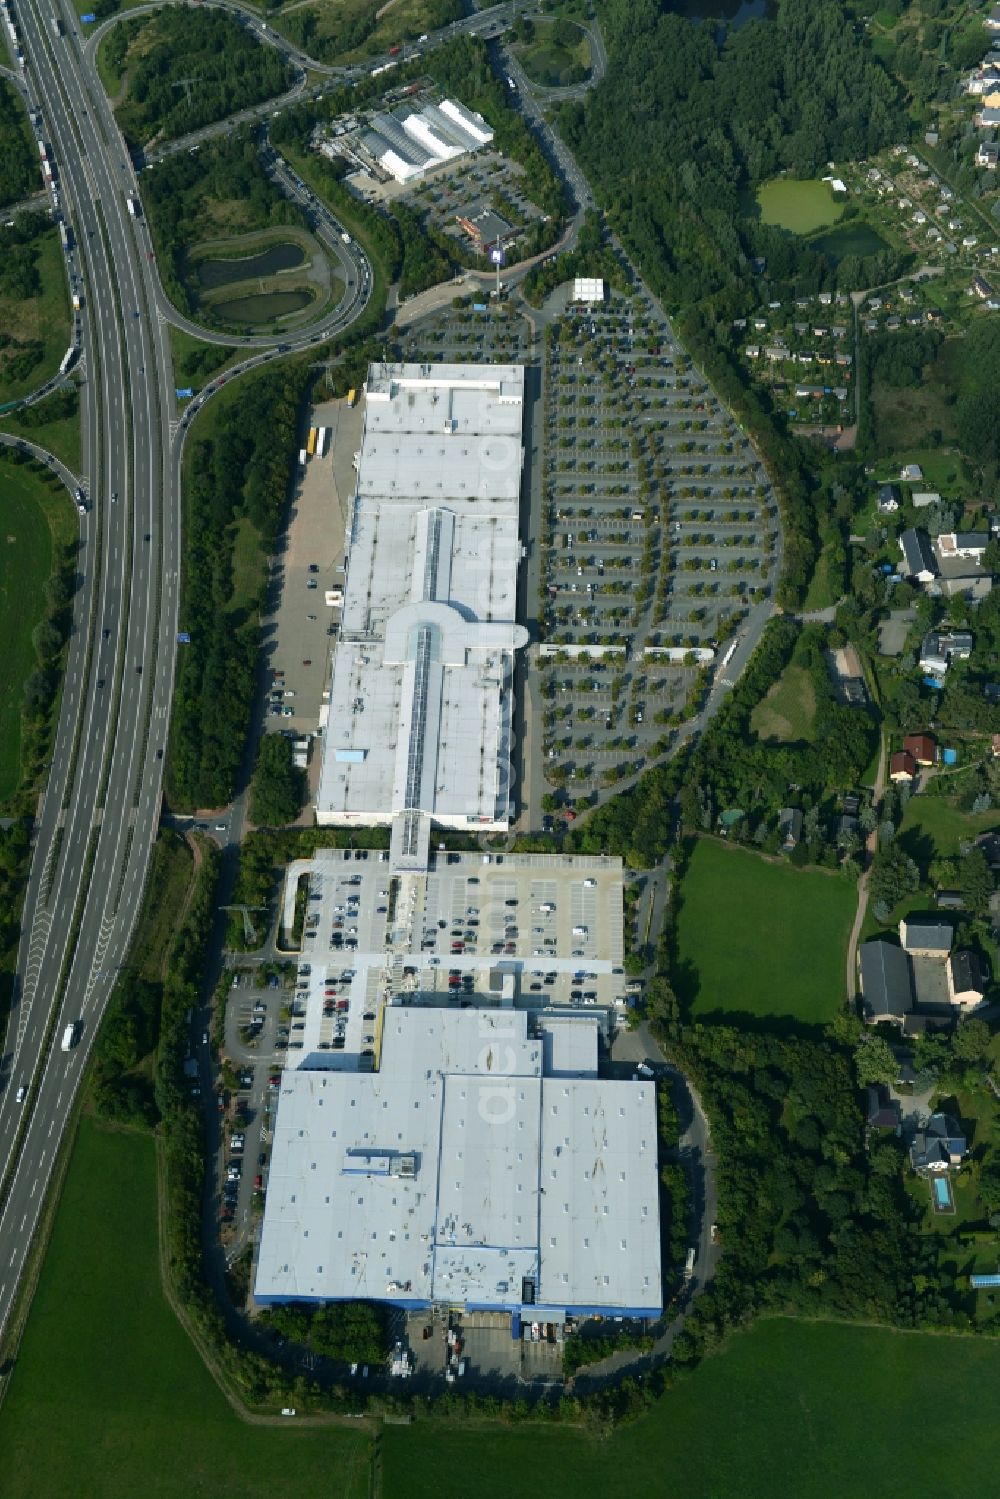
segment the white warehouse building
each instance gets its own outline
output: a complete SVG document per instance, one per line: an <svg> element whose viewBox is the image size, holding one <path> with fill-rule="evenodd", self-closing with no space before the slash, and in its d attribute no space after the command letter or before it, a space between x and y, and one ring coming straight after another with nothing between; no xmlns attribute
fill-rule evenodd
<svg viewBox="0 0 1000 1499"><path fill-rule="evenodd" d="M414 1310L436 1304L504 1312L519 1317L560 1322L568 1315L607 1314L654 1317L662 1311L655 1090L652 1082L597 1079L597 1022L583 1015L534 1034L524 1011L393 1007L384 1010L379 1071L367 1072L297 1070L282 1076L255 1290L256 1301L371 1299Z"/></svg>
<svg viewBox="0 0 1000 1499"><path fill-rule="evenodd" d="M402 183L420 178L430 168L473 152L492 142L494 133L481 115L450 99L444 99L439 105L429 104L417 111L405 106L391 113L383 112L374 116L362 142L365 149L383 170Z"/></svg>
<svg viewBox="0 0 1000 1499"><path fill-rule="evenodd" d="M515 621L517 574L521 553L518 525L522 465L523 369L516 366L402 364L370 367L356 490L348 533L347 576L339 638L334 652L330 702L316 812L320 824L385 825L408 813L446 827L506 829L512 817L510 769L514 654L527 643L527 631Z"/></svg>

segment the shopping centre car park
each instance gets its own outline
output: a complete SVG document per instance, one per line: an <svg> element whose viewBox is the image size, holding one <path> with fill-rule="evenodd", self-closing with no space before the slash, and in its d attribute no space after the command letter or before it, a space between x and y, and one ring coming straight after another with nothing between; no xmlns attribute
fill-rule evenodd
<svg viewBox="0 0 1000 1499"><path fill-rule="evenodd" d="M623 872L620 859L532 854L477 854L437 851L426 873L391 873L386 850L319 850L311 861L297 861L287 870L282 924L291 931L300 880L309 886L295 1001L298 1014L288 1045L288 1065L356 1067L374 1054L380 1006L385 1002L404 1002L419 993L430 1004L468 1004L472 993L500 995L505 984L520 1008L604 1011L607 1032L625 1005L622 921Z"/></svg>
<svg viewBox="0 0 1000 1499"><path fill-rule="evenodd" d="M548 703L545 721L545 764L570 773L576 790L599 796L666 748L664 726L683 717L698 668L682 659L688 650L710 651L739 625L755 597L770 586L776 512L764 472L746 440L675 344L655 309L643 299L616 297L604 307L570 306L548 331L545 359L544 577L545 599L541 686ZM555 646L567 649L555 667L544 652ZM583 648L587 653L582 664L572 658ZM673 662L654 652L672 650Z"/></svg>

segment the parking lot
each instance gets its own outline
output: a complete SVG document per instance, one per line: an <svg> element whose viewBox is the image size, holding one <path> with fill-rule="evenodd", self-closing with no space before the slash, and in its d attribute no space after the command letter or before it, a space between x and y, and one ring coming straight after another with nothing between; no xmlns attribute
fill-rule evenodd
<svg viewBox="0 0 1000 1499"><path fill-rule="evenodd" d="M377 1049L378 1009L384 999L431 995L434 1003L470 1004L472 995L495 993L498 1002L505 976L511 978L513 1003L532 1008L564 1007L614 1011L625 1007L622 921L622 871L619 861L595 857L567 861L558 856L439 853L428 875L389 879L384 855L378 850L319 850L312 860L293 863L286 879L282 923L288 931L294 918L297 891L306 888L306 913L288 1049L297 1064L305 1056L328 1051L327 1066L362 1067Z"/></svg>
<svg viewBox="0 0 1000 1499"><path fill-rule="evenodd" d="M270 681L266 711L268 728L307 734L317 731L324 692L328 685L330 653L341 610L326 603L328 592L344 588L344 539L348 504L354 491L353 455L360 443L361 404L350 410L344 401L331 401L311 411L309 425L330 428L329 446L324 457L311 457L298 471L288 526L273 562L270 589L271 611L264 625L264 649Z"/></svg>
<svg viewBox="0 0 1000 1499"><path fill-rule="evenodd" d="M263 1206L270 1150L272 1113L291 1016L291 979L274 964L262 969L240 968L226 974L223 982L227 985L224 1060L218 1083L218 1103L222 1127L222 1143L217 1165L219 1184L219 1208L224 1244L238 1250L249 1235Z"/></svg>
<svg viewBox="0 0 1000 1499"><path fill-rule="evenodd" d="M475 363L506 362L530 365L533 361L531 328L526 319L506 303L485 302L485 310L476 312L473 305L459 309L449 308L435 313L417 323L401 341L401 358L416 361Z"/></svg>
<svg viewBox="0 0 1000 1499"><path fill-rule="evenodd" d="M642 293L598 307L553 307L545 333L541 596L541 649L535 658L544 710L544 761L547 781L570 800L593 803L670 748L671 732L696 710L715 651L736 632L754 601L768 595L775 557L776 506L764 471L745 437L683 352L651 302Z"/></svg>

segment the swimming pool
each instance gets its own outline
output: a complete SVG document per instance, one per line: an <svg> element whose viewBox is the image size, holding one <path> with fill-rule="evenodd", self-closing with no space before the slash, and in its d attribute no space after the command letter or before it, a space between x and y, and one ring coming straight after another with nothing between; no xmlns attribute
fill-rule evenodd
<svg viewBox="0 0 1000 1499"><path fill-rule="evenodd" d="M952 1209L954 1204L951 1186L947 1177L935 1177L932 1183L932 1187L935 1207L938 1211L948 1211Z"/></svg>

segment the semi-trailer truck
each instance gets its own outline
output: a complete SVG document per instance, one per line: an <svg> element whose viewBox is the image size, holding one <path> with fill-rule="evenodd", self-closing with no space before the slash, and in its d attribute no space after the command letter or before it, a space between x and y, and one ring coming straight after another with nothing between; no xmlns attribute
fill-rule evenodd
<svg viewBox="0 0 1000 1499"><path fill-rule="evenodd" d="M76 1043L77 1035L77 1022L70 1022L65 1028L62 1038L61 1045L62 1052L68 1052L73 1048Z"/></svg>

